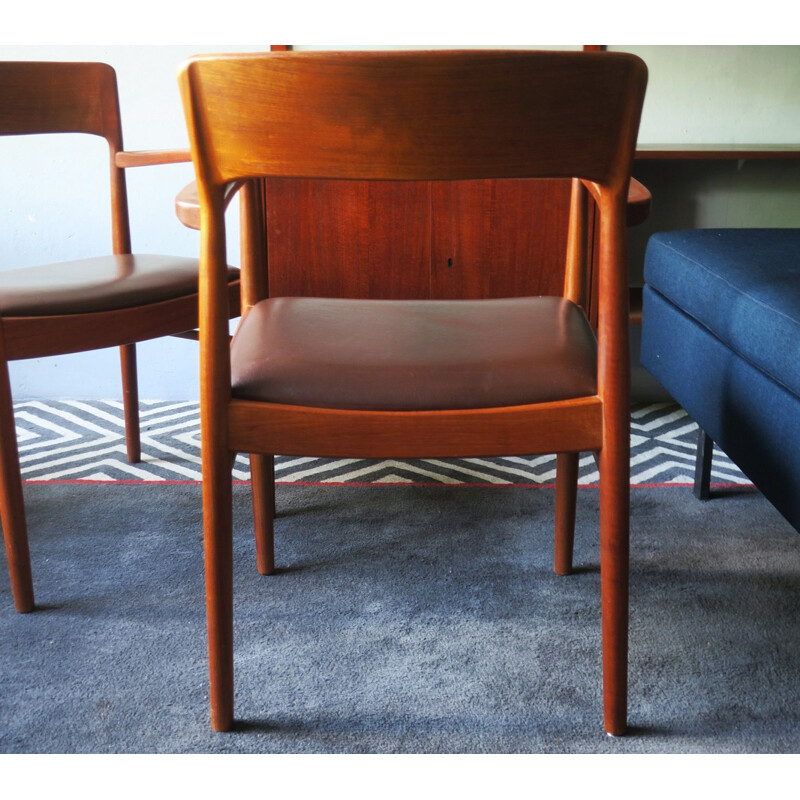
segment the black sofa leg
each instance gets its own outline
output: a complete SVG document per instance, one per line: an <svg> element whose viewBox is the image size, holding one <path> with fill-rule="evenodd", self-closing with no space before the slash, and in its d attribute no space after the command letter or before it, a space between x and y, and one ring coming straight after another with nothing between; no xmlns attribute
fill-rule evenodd
<svg viewBox="0 0 800 800"><path fill-rule="evenodd" d="M699 428L696 458L694 492L695 496L701 500L708 500L710 496L710 476L714 443L707 433L703 430Z"/></svg>

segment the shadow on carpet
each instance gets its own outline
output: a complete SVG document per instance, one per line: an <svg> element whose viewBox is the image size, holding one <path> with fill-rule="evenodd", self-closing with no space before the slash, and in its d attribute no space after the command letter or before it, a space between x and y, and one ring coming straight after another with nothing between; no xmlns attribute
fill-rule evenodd
<svg viewBox="0 0 800 800"><path fill-rule="evenodd" d="M508 753L799 752L800 748L800 537L756 492L742 489L703 505L685 488L634 489L632 493L630 736L611 740L602 732L597 504L597 489L579 491L576 574L561 579L552 572L553 491L541 489L280 486L276 543L278 574L266 578L255 573L247 487L235 486L236 731L222 735L209 730L199 485L26 485L37 610L28 616L14 613L4 562L0 582L0 748L1 752L303 753Z"/></svg>

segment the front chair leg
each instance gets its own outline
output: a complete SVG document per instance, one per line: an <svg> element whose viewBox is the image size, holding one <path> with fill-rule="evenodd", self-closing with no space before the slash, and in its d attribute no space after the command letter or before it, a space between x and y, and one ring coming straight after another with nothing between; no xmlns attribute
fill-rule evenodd
<svg viewBox="0 0 800 800"><path fill-rule="evenodd" d="M605 730L611 735L624 735L627 725L628 620L629 606L629 515L630 511L629 464L629 449L624 442L608 441L599 456L600 466L600 547L604 702Z"/></svg>
<svg viewBox="0 0 800 800"><path fill-rule="evenodd" d="M232 479L231 473L232 455L210 445L204 439L203 502L206 600L208 632L210 694L212 728L217 731L228 731L233 723L233 594Z"/></svg>
<svg viewBox="0 0 800 800"><path fill-rule="evenodd" d="M273 455L259 454L250 454L251 483L256 551L257 567L259 574L268 575L274 573L274 527L275 505L274 460Z"/></svg>
<svg viewBox="0 0 800 800"><path fill-rule="evenodd" d="M7 362L3 359L0 363L0 517L2 524L9 571L15 607L18 612L25 613L32 611L34 607L33 585L21 478L15 425Z"/></svg>
<svg viewBox="0 0 800 800"><path fill-rule="evenodd" d="M558 453L557 458L554 562L555 572L559 575L568 575L572 573L573 559L574 535L576 512L579 453Z"/></svg>
<svg viewBox="0 0 800 800"><path fill-rule="evenodd" d="M122 376L123 401L127 455L129 463L138 463L141 459L140 431L136 350L135 344L128 344L120 347L121 372Z"/></svg>

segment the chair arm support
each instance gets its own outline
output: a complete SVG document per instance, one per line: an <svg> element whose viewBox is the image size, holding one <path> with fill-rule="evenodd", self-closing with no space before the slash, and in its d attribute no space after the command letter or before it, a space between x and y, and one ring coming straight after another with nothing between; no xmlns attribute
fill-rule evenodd
<svg viewBox="0 0 800 800"><path fill-rule="evenodd" d="M115 156L115 165L120 168L147 166L166 164L191 162L191 155L189 149L175 149L171 150L127 151L117 152Z"/></svg>
<svg viewBox="0 0 800 800"><path fill-rule="evenodd" d="M176 214L181 223L191 229L200 230L200 212L197 185L194 181L184 186L175 197L175 206ZM225 190L224 204L226 208L234 196L242 186L243 181L236 181L229 184Z"/></svg>

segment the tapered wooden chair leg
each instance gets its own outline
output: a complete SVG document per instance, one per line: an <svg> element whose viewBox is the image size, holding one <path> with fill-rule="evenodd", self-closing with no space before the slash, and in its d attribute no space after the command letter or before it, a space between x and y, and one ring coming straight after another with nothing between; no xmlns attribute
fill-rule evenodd
<svg viewBox="0 0 800 800"><path fill-rule="evenodd" d="M206 602L207 611L211 718L213 730L228 731L233 723L233 584L232 525L232 493L230 467L230 458L226 453L217 454L206 452L204 456L203 489Z"/></svg>
<svg viewBox="0 0 800 800"><path fill-rule="evenodd" d="M16 434L7 363L4 359L0 364L0 519L2 523L8 565L15 607L18 612L25 613L32 611L34 607L33 585Z"/></svg>
<svg viewBox="0 0 800 800"><path fill-rule="evenodd" d="M600 454L600 543L603 655L603 670L605 729L610 735L623 735L627 727L628 627L629 603L629 448L621 442L617 447L610 441Z"/></svg>
<svg viewBox="0 0 800 800"><path fill-rule="evenodd" d="M257 454L250 454L251 481L257 565L260 574L267 575L274 573L274 526L275 504L274 461L273 455Z"/></svg>
<svg viewBox="0 0 800 800"><path fill-rule="evenodd" d="M568 575L572 572L573 560L574 535L576 512L579 453L558 453L557 459L555 527L554 566L557 575Z"/></svg>
<svg viewBox="0 0 800 800"><path fill-rule="evenodd" d="M141 459L140 431L136 350L135 344L128 344L120 347L124 416L125 423L127 455L129 463L138 463Z"/></svg>

